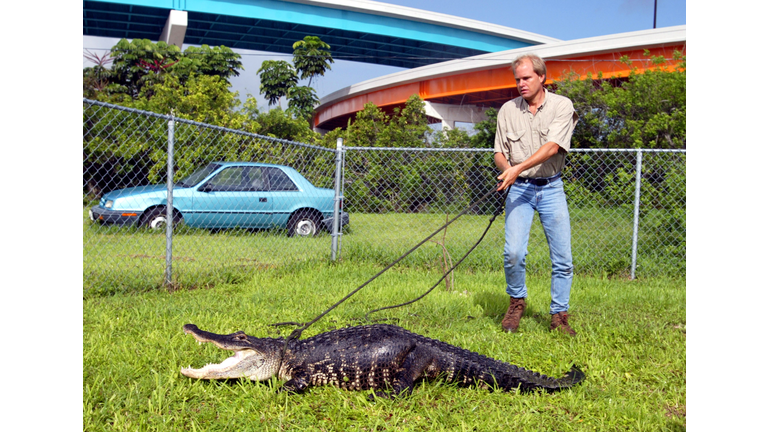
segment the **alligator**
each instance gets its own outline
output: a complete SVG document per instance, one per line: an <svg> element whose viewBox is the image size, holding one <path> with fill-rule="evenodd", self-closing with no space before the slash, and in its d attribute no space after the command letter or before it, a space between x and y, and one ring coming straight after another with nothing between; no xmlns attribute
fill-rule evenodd
<svg viewBox="0 0 768 432"><path fill-rule="evenodd" d="M234 355L219 364L209 364L199 369L182 368L181 373L187 377L201 379L228 379L245 377L255 381L265 381L275 376L287 382L278 390L298 394L311 386L332 385L349 390L374 390L369 398L379 397L388 398L410 395L417 380L440 378L460 386L476 385L481 388L526 392L540 389L549 393L572 387L585 379L585 375L576 365L562 378L556 379L437 340L413 333L398 326L382 324L349 327L327 332L305 339L259 338L247 335L241 331L230 334L216 334L201 330L195 324L185 324L183 328L184 332L192 335L199 343L210 342L222 349L234 351Z"/></svg>

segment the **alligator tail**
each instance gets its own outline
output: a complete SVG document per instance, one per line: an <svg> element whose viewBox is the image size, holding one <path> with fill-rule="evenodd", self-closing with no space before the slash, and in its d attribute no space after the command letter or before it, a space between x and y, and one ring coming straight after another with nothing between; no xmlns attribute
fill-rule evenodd
<svg viewBox="0 0 768 432"><path fill-rule="evenodd" d="M558 380L558 382L562 388L569 388L583 381L586 377L583 371L578 367L574 365L568 373L562 378Z"/></svg>
<svg viewBox="0 0 768 432"><path fill-rule="evenodd" d="M529 375L521 378L520 391L532 391L536 389L542 389L548 392L552 392L572 387L584 380L586 376L580 368L574 365L568 373L561 378L557 379L533 372Z"/></svg>

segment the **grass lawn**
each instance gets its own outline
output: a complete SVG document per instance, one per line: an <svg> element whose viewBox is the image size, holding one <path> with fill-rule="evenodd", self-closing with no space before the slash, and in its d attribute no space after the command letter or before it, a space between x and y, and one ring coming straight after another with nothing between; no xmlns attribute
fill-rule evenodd
<svg viewBox="0 0 768 432"><path fill-rule="evenodd" d="M575 363L588 375L586 381L571 390L553 394L515 394L456 387L439 382L420 383L409 398L368 402L365 393L318 386L301 395L275 394L279 381L256 383L247 380L197 381L180 375L180 368L222 361L229 354L209 344L199 345L182 331L182 324L194 323L204 330L225 334L240 330L257 337L288 335L292 327L272 328L269 323L310 320L381 269L381 263L345 261L335 264L312 260L265 265L233 283L222 282L171 292L163 290L116 290L106 295L83 295L83 429L88 431L111 430L222 430L372 431L395 430L471 430L644 431L685 430L686 418L686 337L685 282L682 277L629 280L576 276L571 297L572 325L579 335L575 338L548 331L549 277L533 275L529 280L529 307L517 335L500 332L500 320L509 302L503 288L503 273L472 266L458 270L451 291L442 286L414 305L373 314L372 320L386 320L418 333L559 378ZM303 338L338 327L361 324L366 311L417 297L437 280L441 273L405 266L391 270L304 332Z"/></svg>
<svg viewBox="0 0 768 432"><path fill-rule="evenodd" d="M217 232L180 226L173 238L173 280L175 285L187 288L211 287L221 283L237 283L249 280L256 271L308 260L330 260L331 236L325 232L313 238L298 239L286 237L284 230L251 231L247 230L225 230ZM151 290L163 284L165 265L165 232L154 233L140 228L92 224L88 217L88 208L83 207L83 275L84 297ZM446 222L446 216L438 214L352 214L341 238L340 256L342 260L373 265L388 265ZM585 275L629 277L632 237L632 214L624 209L574 208L572 212L572 233L575 274ZM406 258L398 265L410 268L442 269L443 261L448 256L454 262L464 255L479 238L489 221L490 215L465 215ZM641 277L672 276L685 277L685 254L667 252L648 232L640 244L637 275ZM461 269L494 272L501 268L504 222L501 215L491 227L482 243L462 262ZM526 262L529 275L549 275L551 266L545 237L537 217L532 228ZM447 255L439 244L445 242Z"/></svg>

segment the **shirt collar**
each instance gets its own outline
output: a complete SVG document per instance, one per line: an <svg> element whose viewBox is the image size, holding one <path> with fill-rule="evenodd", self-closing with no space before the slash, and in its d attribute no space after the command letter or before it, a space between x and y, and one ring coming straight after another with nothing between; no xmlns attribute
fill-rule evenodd
<svg viewBox="0 0 768 432"><path fill-rule="evenodd" d="M545 94L545 98L541 105L537 108L537 112L541 110L546 104L546 103L549 98L549 91L545 88L544 87ZM526 110L530 111L528 102L523 97L523 100L525 104L524 106Z"/></svg>

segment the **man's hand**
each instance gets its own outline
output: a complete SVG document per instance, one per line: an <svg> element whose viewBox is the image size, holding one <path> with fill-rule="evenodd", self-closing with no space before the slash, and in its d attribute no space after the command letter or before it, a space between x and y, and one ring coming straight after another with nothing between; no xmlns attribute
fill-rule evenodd
<svg viewBox="0 0 768 432"><path fill-rule="evenodd" d="M511 167L503 154L498 152L494 153L494 162L498 169L502 170L502 174L497 177L501 182L497 189L499 191L509 187L516 180L520 173L532 167L539 165L558 153L560 149L559 144L552 142L547 142L530 157L521 163Z"/></svg>
<svg viewBox="0 0 768 432"><path fill-rule="evenodd" d="M504 190L514 183L516 179L519 175L519 170L514 167L509 167L500 174L497 178L500 182L497 188L497 192L498 191Z"/></svg>

